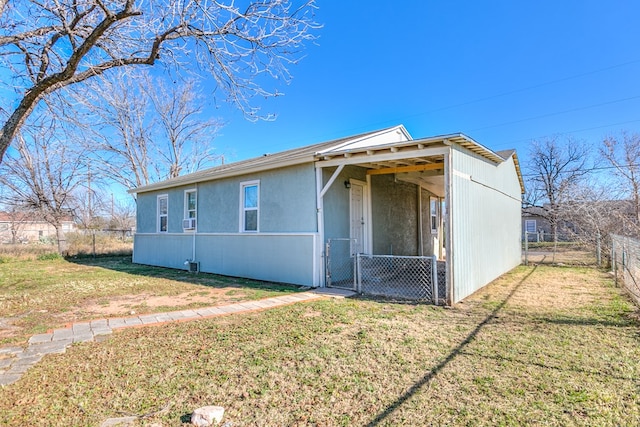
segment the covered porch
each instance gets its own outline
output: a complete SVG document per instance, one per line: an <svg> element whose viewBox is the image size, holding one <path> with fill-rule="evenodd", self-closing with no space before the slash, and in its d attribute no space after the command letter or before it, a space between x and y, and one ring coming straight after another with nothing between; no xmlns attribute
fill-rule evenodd
<svg viewBox="0 0 640 427"><path fill-rule="evenodd" d="M323 286L348 288L365 294L449 304L451 293L448 242L451 233L447 217L449 202L449 178L448 178L451 138L439 137L363 148L347 146L318 153L316 161L319 233L324 246L321 250L323 270Z"/></svg>

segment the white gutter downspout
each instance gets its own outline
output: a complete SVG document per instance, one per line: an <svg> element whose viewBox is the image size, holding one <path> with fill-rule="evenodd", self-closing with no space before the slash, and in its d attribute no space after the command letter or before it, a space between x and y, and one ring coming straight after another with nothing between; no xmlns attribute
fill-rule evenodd
<svg viewBox="0 0 640 427"><path fill-rule="evenodd" d="M316 164L316 195L317 217L318 240L316 245L317 249L317 253L316 257L320 259L316 267L317 273L317 285L320 287L325 287L325 278L323 274L325 268L324 265L324 224L323 201L323 197L335 181L345 166L340 164L325 186L323 187L322 183L323 181L322 168Z"/></svg>

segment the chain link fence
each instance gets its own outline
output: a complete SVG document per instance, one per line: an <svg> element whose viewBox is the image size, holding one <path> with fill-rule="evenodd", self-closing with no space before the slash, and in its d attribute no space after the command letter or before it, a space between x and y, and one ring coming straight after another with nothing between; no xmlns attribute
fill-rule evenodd
<svg viewBox="0 0 640 427"><path fill-rule="evenodd" d="M629 237L617 235L611 235L612 245L611 257L612 271L615 277L616 284L624 286L638 306L640 303L640 241L636 239Z"/></svg>
<svg viewBox="0 0 640 427"><path fill-rule="evenodd" d="M353 249L357 247L355 239L329 239L326 246L327 286L332 287L352 290L365 295L380 296L439 304L446 303L447 296L446 277L446 263L442 261L437 261L435 257L405 256L355 254Z"/></svg>
<svg viewBox="0 0 640 427"><path fill-rule="evenodd" d="M525 232L522 238L522 261L524 265L535 264L545 264L556 265L560 264L569 265L577 265L600 266L604 263L606 256L606 247L602 245L599 238L594 237L595 245L589 245L582 241L578 240L576 235L559 235L558 242L538 241L532 241L529 233Z"/></svg>
<svg viewBox="0 0 640 427"><path fill-rule="evenodd" d="M328 239L325 250L326 258L326 284L330 287L345 289L357 291L356 277L356 266L354 250L356 246L356 239L338 238L333 239Z"/></svg>

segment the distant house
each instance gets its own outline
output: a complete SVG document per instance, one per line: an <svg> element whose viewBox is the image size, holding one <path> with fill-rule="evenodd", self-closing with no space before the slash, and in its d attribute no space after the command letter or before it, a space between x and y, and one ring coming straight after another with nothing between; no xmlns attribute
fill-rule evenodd
<svg viewBox="0 0 640 427"><path fill-rule="evenodd" d="M522 239L524 240L526 235L529 242L538 242L552 239L552 230L551 225L548 219L548 212L546 208L537 206L528 206L522 208Z"/></svg>
<svg viewBox="0 0 640 427"><path fill-rule="evenodd" d="M599 228L606 234L614 230L618 233L634 232L625 226L636 223L633 201L628 200L604 200L600 201L568 201L558 207L559 214L557 231L559 241L573 241L580 235L595 233L595 229ZM524 241L526 235L529 242L553 242L553 232L550 220L550 204L545 204L541 206L527 206L522 208L522 237Z"/></svg>
<svg viewBox="0 0 640 427"><path fill-rule="evenodd" d="M423 280L414 276L408 266L411 257L432 256L437 257L441 298L450 304L461 300L520 263L520 212L523 183L515 151L494 152L462 134L413 139L404 127L400 125L389 128L220 166L130 190L137 195L137 231L134 238L133 262L181 269L186 267L219 274L318 287L344 285L341 274L351 274L347 280L373 274L371 282L389 288L401 278L410 284ZM366 270L359 262L379 256L378 264ZM347 273L338 273L335 268L344 266Z"/></svg>
<svg viewBox="0 0 640 427"><path fill-rule="evenodd" d="M29 212L18 211L16 212L0 212L0 243L26 243L56 238L56 232L54 227L37 214ZM63 232L70 232L76 230L76 225L71 216L62 219Z"/></svg>

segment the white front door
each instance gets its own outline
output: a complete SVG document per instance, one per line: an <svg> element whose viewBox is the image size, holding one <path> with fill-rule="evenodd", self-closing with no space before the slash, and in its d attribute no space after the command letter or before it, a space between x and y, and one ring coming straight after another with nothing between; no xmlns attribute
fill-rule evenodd
<svg viewBox="0 0 640 427"><path fill-rule="evenodd" d="M368 245L367 232L367 226L366 222L367 218L367 202L366 183L358 182L351 180L350 199L350 238L355 239L355 245L352 249L352 253L364 253Z"/></svg>

